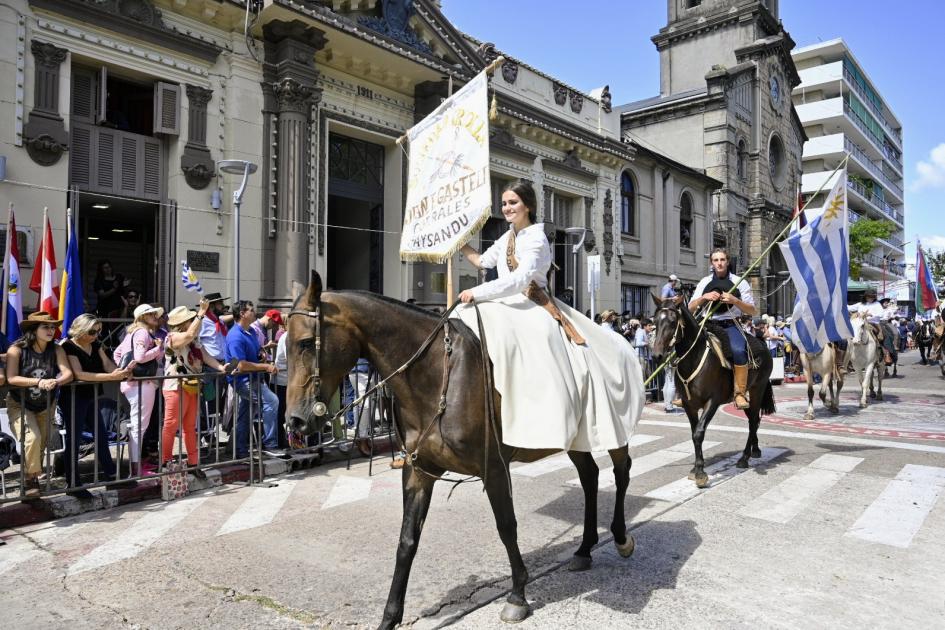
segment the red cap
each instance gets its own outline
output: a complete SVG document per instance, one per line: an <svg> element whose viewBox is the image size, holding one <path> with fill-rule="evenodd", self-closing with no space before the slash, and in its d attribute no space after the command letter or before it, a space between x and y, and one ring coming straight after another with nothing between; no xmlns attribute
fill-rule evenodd
<svg viewBox="0 0 945 630"><path fill-rule="evenodd" d="M280 311L276 309L270 309L264 314L279 325L284 325L282 315Z"/></svg>

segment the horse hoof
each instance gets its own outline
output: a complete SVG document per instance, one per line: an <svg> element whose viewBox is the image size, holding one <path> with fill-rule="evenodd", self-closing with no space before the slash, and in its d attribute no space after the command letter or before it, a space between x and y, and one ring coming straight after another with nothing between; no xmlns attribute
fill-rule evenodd
<svg viewBox="0 0 945 630"><path fill-rule="evenodd" d="M574 555L570 560L567 567L569 571L578 572L589 570L592 564L592 557L588 556L584 556Z"/></svg>
<svg viewBox="0 0 945 630"><path fill-rule="evenodd" d="M518 623L526 619L530 614L531 610L528 605L520 605L507 602L500 613L500 620L506 623Z"/></svg>
<svg viewBox="0 0 945 630"><path fill-rule="evenodd" d="M633 553L635 549L635 541L633 537L629 534L627 534L627 541L622 545L615 542L616 548L620 556L624 558L629 558Z"/></svg>
<svg viewBox="0 0 945 630"><path fill-rule="evenodd" d="M751 457L754 458L760 458L762 455L761 449L756 446L751 448Z"/></svg>
<svg viewBox="0 0 945 630"><path fill-rule="evenodd" d="M743 469L745 469L749 467L748 458L743 456L743 457L739 459L736 463L736 468Z"/></svg>
<svg viewBox="0 0 945 630"><path fill-rule="evenodd" d="M875 397L877 401L883 401L884 399L883 395L881 394L879 394L875 396Z"/></svg>
<svg viewBox="0 0 945 630"><path fill-rule="evenodd" d="M806 414L805 414L803 418L806 421L813 421L814 417L814 414L810 413Z"/></svg>
<svg viewBox="0 0 945 630"><path fill-rule="evenodd" d="M859 405L860 409L867 408L867 403L863 402L862 401Z"/></svg>
<svg viewBox="0 0 945 630"><path fill-rule="evenodd" d="M708 476L705 472L694 475L694 480L697 487L701 489L708 486L709 480Z"/></svg>

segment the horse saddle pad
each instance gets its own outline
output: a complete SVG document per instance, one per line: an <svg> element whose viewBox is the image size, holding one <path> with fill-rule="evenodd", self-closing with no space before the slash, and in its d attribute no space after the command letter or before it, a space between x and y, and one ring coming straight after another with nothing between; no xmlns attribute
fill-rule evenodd
<svg viewBox="0 0 945 630"><path fill-rule="evenodd" d="M727 369L731 369L731 365L730 361L731 355L727 337L725 338L725 342L724 346L721 338L712 332L707 332L707 337L711 348L719 360L723 368Z"/></svg>

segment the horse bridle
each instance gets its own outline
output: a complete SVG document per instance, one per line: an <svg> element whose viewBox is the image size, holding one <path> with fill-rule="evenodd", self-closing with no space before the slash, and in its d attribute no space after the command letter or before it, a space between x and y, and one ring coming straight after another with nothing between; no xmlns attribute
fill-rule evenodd
<svg viewBox="0 0 945 630"><path fill-rule="evenodd" d="M328 406L321 396L321 384L320 367L322 359L322 337L321 332L323 321L322 315L320 307L316 307L314 311L310 311L292 308L286 317L289 318L293 315L302 315L314 319L314 339L315 349L314 366L310 374L309 379L314 383L314 395L315 401L312 407L312 413L317 418L321 418L327 415L328 411Z"/></svg>

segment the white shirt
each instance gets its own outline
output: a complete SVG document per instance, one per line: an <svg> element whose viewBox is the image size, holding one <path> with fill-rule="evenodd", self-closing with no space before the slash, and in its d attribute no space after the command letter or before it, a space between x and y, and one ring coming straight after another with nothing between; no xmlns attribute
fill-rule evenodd
<svg viewBox="0 0 945 630"><path fill-rule="evenodd" d="M884 314L884 310L878 302L873 302L869 303L861 302L849 306L849 311L852 313L859 313L867 316L867 320L871 323L878 324L880 321Z"/></svg>
<svg viewBox="0 0 945 630"><path fill-rule="evenodd" d="M753 296L750 285L739 276L735 274L729 274L729 279L738 290L740 294L739 300L751 306L754 306ZM732 305L730 309L726 312L718 313L712 316L712 320L725 320L739 318L743 313L736 305ZM712 280L714 276L714 272L702 279L696 287L693 294L694 298L702 296L706 287Z"/></svg>
<svg viewBox="0 0 945 630"><path fill-rule="evenodd" d="M552 263L552 257L548 241L542 224L534 224L521 230L516 234L515 249L515 256L519 266L513 271L509 269L506 260L506 251L510 232L506 232L489 247L480 257L480 266L484 268L496 268L499 276L496 280L484 283L471 289L475 301L483 301L523 293L532 280L543 288L547 285L546 275Z"/></svg>
<svg viewBox="0 0 945 630"><path fill-rule="evenodd" d="M287 361L287 350L286 345L288 334L283 334L278 341L274 363L277 369L275 377L275 384L281 386L287 386L288 382Z"/></svg>
<svg viewBox="0 0 945 630"><path fill-rule="evenodd" d="M892 305L884 309L883 319L890 320L898 318L898 307Z"/></svg>

